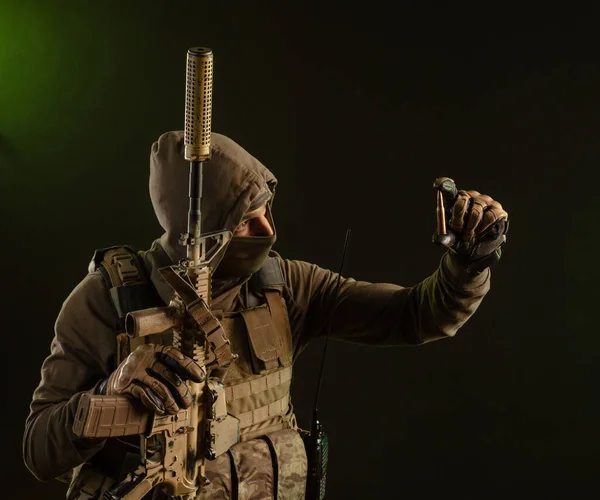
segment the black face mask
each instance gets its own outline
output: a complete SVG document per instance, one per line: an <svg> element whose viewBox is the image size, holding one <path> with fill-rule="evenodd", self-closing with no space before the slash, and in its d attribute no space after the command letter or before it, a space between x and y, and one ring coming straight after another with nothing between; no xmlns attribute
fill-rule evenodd
<svg viewBox="0 0 600 500"><path fill-rule="evenodd" d="M224 255L213 274L216 279L227 279L247 277L256 272L262 267L270 251L276 240L276 233L271 236L265 237L245 237L233 236L227 247Z"/></svg>
<svg viewBox="0 0 600 500"><path fill-rule="evenodd" d="M223 256L213 273L213 277L217 281L225 281L238 280L242 278L247 278L259 270L263 265L271 249L276 241L276 237L277 233L271 211L272 197L272 193L268 192L266 208L266 216L270 224L273 231L273 236L232 236ZM263 198L258 198L254 203L255 206L251 205L248 210L253 210L264 203Z"/></svg>

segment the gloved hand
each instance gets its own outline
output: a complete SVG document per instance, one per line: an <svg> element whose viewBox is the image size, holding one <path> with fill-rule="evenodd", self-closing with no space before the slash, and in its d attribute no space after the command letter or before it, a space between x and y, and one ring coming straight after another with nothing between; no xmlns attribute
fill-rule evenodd
<svg viewBox="0 0 600 500"><path fill-rule="evenodd" d="M184 381L189 380L196 382L202 382L205 378L205 372L200 366L173 346L168 346L149 344L144 344L136 349L126 358L100 387L99 392L106 395L128 395L140 400L142 404L150 410L160 415L177 413L182 408L188 408L192 403L192 395Z"/></svg>
<svg viewBox="0 0 600 500"><path fill-rule="evenodd" d="M457 189L453 180L446 177L436 179L433 186L440 192L443 206L444 220L440 220L440 201L438 201L438 228L433 238L434 242L449 249L465 264L468 273L478 273L497 262L500 258L502 253L501 248L506 241L506 234L509 228L508 215L500 203L488 196L472 190L466 191ZM441 224L449 226L445 232L440 228Z"/></svg>

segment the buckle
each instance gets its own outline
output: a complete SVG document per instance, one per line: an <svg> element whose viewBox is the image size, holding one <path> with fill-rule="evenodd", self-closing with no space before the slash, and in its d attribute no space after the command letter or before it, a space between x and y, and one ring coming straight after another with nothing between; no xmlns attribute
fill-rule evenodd
<svg viewBox="0 0 600 500"><path fill-rule="evenodd" d="M123 283L125 285L138 280L140 276L139 272L133 261L133 258L129 255L117 255L113 257L113 265L116 265L116 267L119 277Z"/></svg>

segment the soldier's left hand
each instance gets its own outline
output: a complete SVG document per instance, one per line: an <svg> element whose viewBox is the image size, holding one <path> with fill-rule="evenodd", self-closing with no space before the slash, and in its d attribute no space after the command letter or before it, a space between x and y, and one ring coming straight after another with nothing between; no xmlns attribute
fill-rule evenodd
<svg viewBox="0 0 600 500"><path fill-rule="evenodd" d="M500 247L506 242L506 234L508 230L508 214L501 204L490 196L474 190L457 190L453 180L447 177L443 177L435 180L434 187L442 193L446 221L449 228L445 235L440 235L440 227L434 237L434 241L439 244L462 256L471 264L470 268L479 270L492 264L500 259L501 253Z"/></svg>
<svg viewBox="0 0 600 500"><path fill-rule="evenodd" d="M450 222L450 228L461 235L463 241L469 241L485 232L496 222L502 219L508 220L508 214L499 202L486 195L474 190L458 190L457 195L452 211Z"/></svg>

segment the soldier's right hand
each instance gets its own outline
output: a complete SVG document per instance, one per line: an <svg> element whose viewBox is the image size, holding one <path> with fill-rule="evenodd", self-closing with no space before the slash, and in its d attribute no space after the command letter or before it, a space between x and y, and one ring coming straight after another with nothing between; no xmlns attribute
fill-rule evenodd
<svg viewBox="0 0 600 500"><path fill-rule="evenodd" d="M150 410L160 415L177 413L181 408L188 408L192 403L192 395L184 381L189 380L196 382L202 382L205 378L205 371L196 363L173 346L168 346L149 344L144 344L132 352L107 379L101 392L107 395L128 395L137 399Z"/></svg>

